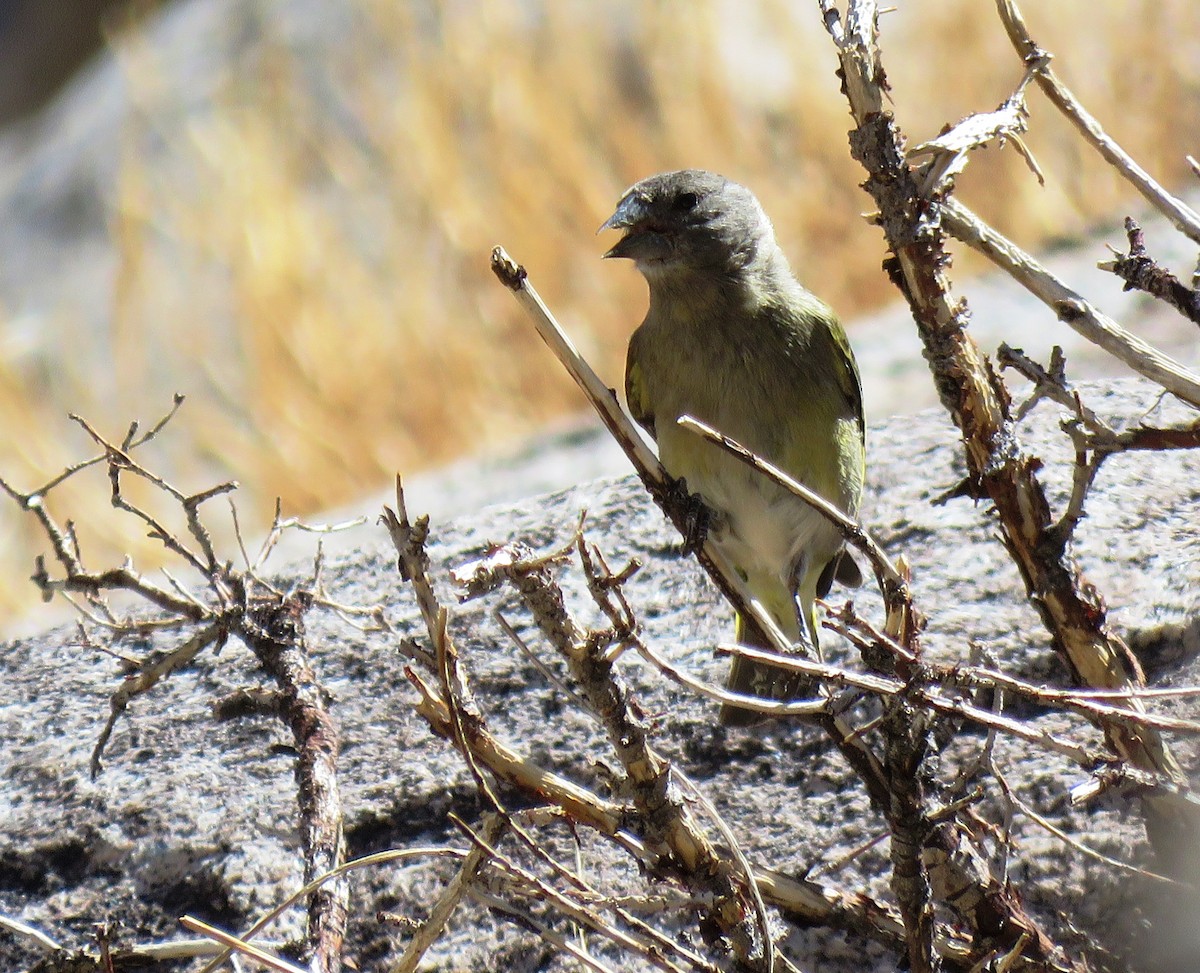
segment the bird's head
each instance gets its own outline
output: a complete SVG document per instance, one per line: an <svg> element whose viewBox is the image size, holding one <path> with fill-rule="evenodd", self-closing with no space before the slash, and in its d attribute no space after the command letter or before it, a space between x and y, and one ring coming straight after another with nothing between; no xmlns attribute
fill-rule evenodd
<svg viewBox="0 0 1200 973"><path fill-rule="evenodd" d="M681 170L654 175L639 182L626 191L612 216L599 229L618 229L625 234L604 256L630 258L649 281L697 274L735 274L752 265L759 256L776 251L772 226L754 195L746 188L719 175L702 170Z"/></svg>

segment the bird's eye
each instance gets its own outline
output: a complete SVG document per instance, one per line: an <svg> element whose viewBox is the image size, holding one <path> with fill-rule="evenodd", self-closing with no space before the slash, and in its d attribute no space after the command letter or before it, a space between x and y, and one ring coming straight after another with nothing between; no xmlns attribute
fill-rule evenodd
<svg viewBox="0 0 1200 973"><path fill-rule="evenodd" d="M699 199L698 195L693 192L684 192L675 197L672 204L672 208L678 212L688 212L694 209L698 205Z"/></svg>

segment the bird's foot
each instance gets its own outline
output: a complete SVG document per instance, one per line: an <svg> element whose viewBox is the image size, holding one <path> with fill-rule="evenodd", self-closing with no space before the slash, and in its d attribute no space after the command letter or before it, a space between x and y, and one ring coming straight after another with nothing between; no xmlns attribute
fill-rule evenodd
<svg viewBox="0 0 1200 973"><path fill-rule="evenodd" d="M700 495L689 491L686 479L680 478L670 480L665 498L665 502L672 519L683 535L682 554L693 555L703 548L714 522L714 511L706 505Z"/></svg>

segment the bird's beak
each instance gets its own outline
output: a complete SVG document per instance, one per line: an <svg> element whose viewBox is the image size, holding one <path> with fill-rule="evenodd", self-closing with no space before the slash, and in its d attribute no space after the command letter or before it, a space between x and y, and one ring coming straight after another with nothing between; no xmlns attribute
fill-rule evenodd
<svg viewBox="0 0 1200 973"><path fill-rule="evenodd" d="M602 224L597 233L610 229L631 230L649 214L644 200L633 194L628 194L620 201L615 212ZM634 257L631 241L635 240L636 234L632 232L627 234L602 256L606 258Z"/></svg>

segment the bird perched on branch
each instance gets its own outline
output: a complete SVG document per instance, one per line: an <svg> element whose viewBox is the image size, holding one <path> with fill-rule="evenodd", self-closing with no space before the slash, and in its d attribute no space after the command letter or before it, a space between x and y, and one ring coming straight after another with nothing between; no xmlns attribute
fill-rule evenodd
<svg viewBox="0 0 1200 973"><path fill-rule="evenodd" d="M683 170L654 175L630 187L601 229L622 230L623 236L604 256L632 259L649 284L649 311L629 342L625 391L632 414L655 438L664 468L698 494L708 512L711 539L724 551L781 631L807 654L816 651L815 598L826 596L834 579L853 584L862 580L835 527L820 513L719 448L676 424L687 413L736 439L850 515L856 516L864 479L864 421L859 373L844 331L831 309L796 281L760 203L746 187L704 170ZM734 692L774 699L794 698L801 684L794 676L735 657L727 686ZM741 643L766 647L767 639L751 620L737 618L737 637ZM742 726L759 722L754 712L725 704L719 717L725 725Z"/></svg>

